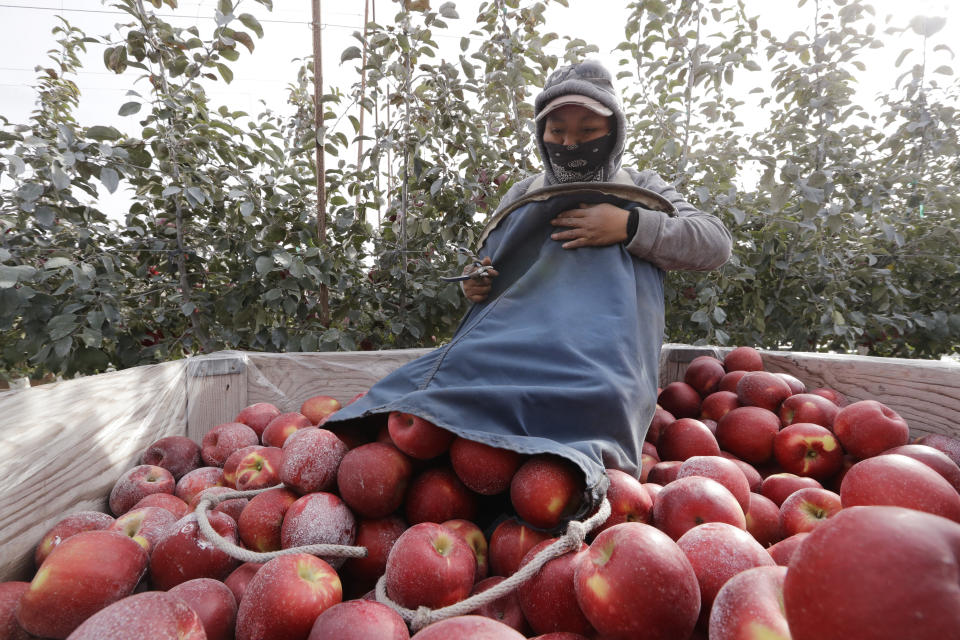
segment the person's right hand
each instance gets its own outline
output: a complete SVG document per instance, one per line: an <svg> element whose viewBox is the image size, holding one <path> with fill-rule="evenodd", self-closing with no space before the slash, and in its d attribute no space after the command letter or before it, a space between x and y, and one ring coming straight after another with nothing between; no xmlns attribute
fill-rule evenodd
<svg viewBox="0 0 960 640"><path fill-rule="evenodd" d="M498 275L498 272L491 268L487 270L487 275L477 278L473 278L463 281L462 286L464 293L469 300L475 303L483 302L488 296L492 286L492 278ZM463 274L469 274L479 269L475 264L470 264L464 269ZM491 258L489 256L484 258L480 263L484 266L492 266Z"/></svg>

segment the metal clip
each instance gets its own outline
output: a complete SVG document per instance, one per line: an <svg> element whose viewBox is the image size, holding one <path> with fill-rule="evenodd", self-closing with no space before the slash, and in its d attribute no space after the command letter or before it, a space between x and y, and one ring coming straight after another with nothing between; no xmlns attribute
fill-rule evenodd
<svg viewBox="0 0 960 640"><path fill-rule="evenodd" d="M455 248L457 252L465 255L473 261L473 264L476 268L469 273L452 276L441 277L440 280L448 282L459 282L471 279L479 279L488 277L488 272L492 267L488 265L483 265L479 257L475 253L468 249L463 247L457 246Z"/></svg>

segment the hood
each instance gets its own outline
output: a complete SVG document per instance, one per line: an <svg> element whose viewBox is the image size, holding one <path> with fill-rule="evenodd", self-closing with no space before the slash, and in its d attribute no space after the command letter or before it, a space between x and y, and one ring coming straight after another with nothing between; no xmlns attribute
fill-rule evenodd
<svg viewBox="0 0 960 640"><path fill-rule="evenodd" d="M613 130L614 136L613 148L604 171L604 180L610 180L620 168L625 144L626 124L619 96L614 88L611 75L602 64L594 60L587 60L559 68L548 77L542 92L535 98L534 109L535 118L553 100L563 95L574 94L582 95L597 100L613 112L614 124ZM558 182L553 170L543 139L546 122L542 119L535 122L537 147L544 165L547 186Z"/></svg>

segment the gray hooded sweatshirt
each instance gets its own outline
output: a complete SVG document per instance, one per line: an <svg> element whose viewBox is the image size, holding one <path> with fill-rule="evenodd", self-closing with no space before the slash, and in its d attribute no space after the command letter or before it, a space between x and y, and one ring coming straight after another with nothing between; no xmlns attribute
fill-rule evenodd
<svg viewBox="0 0 960 640"><path fill-rule="evenodd" d="M636 207L639 215L637 231L626 243L627 250L632 254L664 270L711 270L723 265L729 257L732 244L731 235L716 216L702 212L688 202L668 183L652 170L621 169L626 136L626 120L609 72L597 61L588 60L560 68L548 77L543 90L535 99L535 116L554 99L564 95L577 94L595 99L613 111L613 148L604 172L604 179L608 181L627 181L660 195L673 204L676 213L672 214ZM536 139L545 173L527 178L514 185L505 195L498 208L498 213L535 188L558 184L543 141L546 120L536 121Z"/></svg>

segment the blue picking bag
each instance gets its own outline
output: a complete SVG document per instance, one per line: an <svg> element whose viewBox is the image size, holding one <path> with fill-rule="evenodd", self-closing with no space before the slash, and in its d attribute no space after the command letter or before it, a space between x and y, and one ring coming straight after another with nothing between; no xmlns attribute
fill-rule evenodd
<svg viewBox="0 0 960 640"><path fill-rule="evenodd" d="M567 250L549 236L558 229L549 223L558 213L585 203L610 202L622 207L637 205L670 211L671 205L654 193L632 186L580 183L536 190L497 217L477 254L490 257L498 272L487 300L471 307L448 344L404 365L374 384L363 397L332 415L325 428L359 418L396 411L417 415L464 438L526 454L554 453L573 462L584 472L588 496L582 515L601 501L607 486L605 467L617 468L639 476L642 444L656 405L659 357L664 328L663 270L631 255L621 244Z"/></svg>

